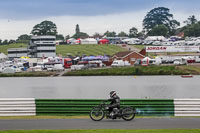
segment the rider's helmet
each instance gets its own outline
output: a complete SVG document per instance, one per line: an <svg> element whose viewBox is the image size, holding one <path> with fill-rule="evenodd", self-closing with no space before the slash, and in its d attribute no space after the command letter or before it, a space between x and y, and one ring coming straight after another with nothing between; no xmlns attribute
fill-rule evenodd
<svg viewBox="0 0 200 133"><path fill-rule="evenodd" d="M110 95L111 98L116 95L116 91L112 91L111 90Z"/></svg>

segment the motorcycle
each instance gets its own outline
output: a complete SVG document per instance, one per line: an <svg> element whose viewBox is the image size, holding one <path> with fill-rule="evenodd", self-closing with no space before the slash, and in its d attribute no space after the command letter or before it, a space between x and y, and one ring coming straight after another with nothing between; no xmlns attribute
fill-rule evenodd
<svg viewBox="0 0 200 133"><path fill-rule="evenodd" d="M136 112L135 108L130 107L130 106L119 108L114 108L112 112L110 113L109 114L108 107L108 106L104 100L102 103L95 107L94 106L90 112L90 118L94 121L100 121L106 116L107 119L121 119L121 118L125 120L126 121L130 121L134 119Z"/></svg>

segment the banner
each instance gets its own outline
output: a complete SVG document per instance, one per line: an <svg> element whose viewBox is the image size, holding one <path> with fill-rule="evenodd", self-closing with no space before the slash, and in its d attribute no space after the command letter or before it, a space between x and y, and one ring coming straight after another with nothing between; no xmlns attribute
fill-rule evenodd
<svg viewBox="0 0 200 133"><path fill-rule="evenodd" d="M150 52L148 53L153 52L200 52L200 46L146 46L146 52Z"/></svg>

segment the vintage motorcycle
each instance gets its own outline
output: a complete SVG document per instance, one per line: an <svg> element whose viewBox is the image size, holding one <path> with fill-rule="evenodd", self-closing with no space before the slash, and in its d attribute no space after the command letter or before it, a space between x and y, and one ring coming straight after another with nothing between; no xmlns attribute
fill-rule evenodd
<svg viewBox="0 0 200 133"><path fill-rule="evenodd" d="M114 108L112 112L110 114L107 108L108 106L104 100L102 103L95 107L94 106L90 112L90 118L95 121L100 121L106 116L107 119L121 119L121 118L127 121L130 121L134 119L136 112L135 108L129 107L129 106L117 108Z"/></svg>

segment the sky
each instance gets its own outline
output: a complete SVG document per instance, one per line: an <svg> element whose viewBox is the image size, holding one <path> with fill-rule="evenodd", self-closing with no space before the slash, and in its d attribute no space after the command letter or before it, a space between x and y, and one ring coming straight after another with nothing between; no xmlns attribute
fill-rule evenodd
<svg viewBox="0 0 200 133"><path fill-rule="evenodd" d="M96 32L102 34L108 31L114 31L118 33L122 31L128 33L130 28L135 27L140 31L142 30L142 22L147 13L152 9L158 7L165 7L170 9L170 13L174 15L172 16L184 26L183 22L190 16L194 15L199 21L200 17L199 13L200 11L199 4L200 6L200 0L0 0L0 39L17 39L17 37L23 34L29 34L35 25L45 20L53 21L57 26L57 30L59 34L68 35L72 36L75 32L75 28L76 24L79 24L80 30L81 32L85 32L92 36Z"/></svg>

